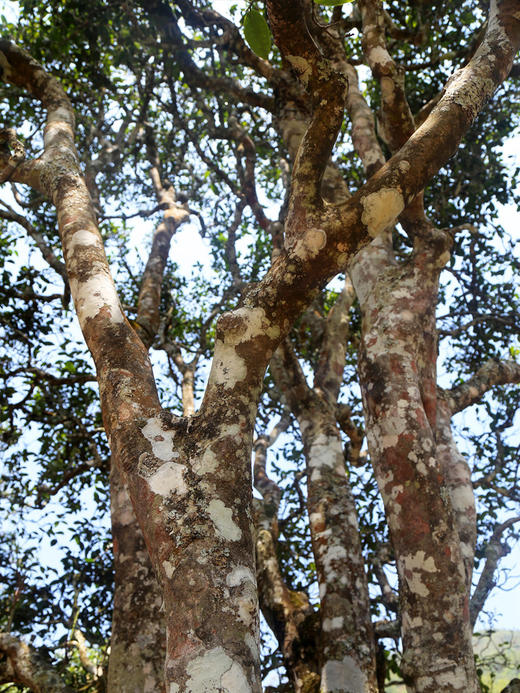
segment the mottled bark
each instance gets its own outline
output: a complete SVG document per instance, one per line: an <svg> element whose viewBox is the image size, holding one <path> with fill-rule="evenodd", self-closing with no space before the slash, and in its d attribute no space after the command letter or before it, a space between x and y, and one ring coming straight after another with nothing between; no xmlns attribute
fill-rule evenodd
<svg viewBox="0 0 520 693"><path fill-rule="evenodd" d="M443 397L439 395L437 403L436 442L436 455L449 492L457 529L459 536L466 577L466 588L469 595L472 585L472 579L477 533L475 499L471 476L471 471L466 460L457 447L451 431L451 410Z"/></svg>
<svg viewBox="0 0 520 693"><path fill-rule="evenodd" d="M456 517L451 499L451 491L457 492L459 481L446 448L451 443L445 428L443 432L443 465L437 454L436 417L431 383L435 370L435 313L438 275L447 256L442 244L421 247L406 263L396 263L389 239L383 237L362 252L353 266L352 275L362 309L363 327L359 369L370 455L384 503L398 568L403 642L403 672L409 690L418 693L445 691L477 691L469 622L469 592ZM451 475L451 484L446 478L446 468Z"/></svg>
<svg viewBox="0 0 520 693"><path fill-rule="evenodd" d="M359 0L359 5L361 12L363 32L362 37L363 50L373 74L379 83L381 92L381 109L378 132L392 153L397 151L413 133L415 129L414 120L405 95L405 71L395 63L387 49L385 33L385 19L382 3L378 0Z"/></svg>
<svg viewBox="0 0 520 693"><path fill-rule="evenodd" d="M271 362L271 372L299 422L307 466L307 500L312 542L320 590L321 647L321 678L320 691L343 691L347 693L371 693L377 691L374 640L370 615L368 590L360 544L356 510L346 474L342 444L335 417L335 408L319 391L310 389L289 347L285 347Z"/></svg>
<svg viewBox="0 0 520 693"><path fill-rule="evenodd" d="M470 611L471 624L474 625L480 612L483 607L488 596L496 584L496 570L500 559L509 553L510 549L506 542L502 542L502 536L505 530L506 530L516 523L520 522L520 517L514 517L499 525L496 526L485 550L486 560L471 600Z"/></svg>
<svg viewBox="0 0 520 693"><path fill-rule="evenodd" d="M7 633L0 633L0 654L2 655L0 663L0 683L13 683L30 688L35 693L73 693L73 689L65 685L50 661L41 656L36 649L19 639Z"/></svg>
<svg viewBox="0 0 520 693"><path fill-rule="evenodd" d="M162 595L128 494L117 466L112 464L110 479L111 509L114 562L114 606L111 635L107 693L160 693L165 691L164 672L166 633Z"/></svg>
<svg viewBox="0 0 520 693"><path fill-rule="evenodd" d="M514 361L502 361L490 360L484 364L473 377L461 384L456 386L444 393L452 415L480 401L483 395L493 387L499 385L516 383L520 382L520 364Z"/></svg>
<svg viewBox="0 0 520 693"><path fill-rule="evenodd" d="M278 512L281 495L281 490L268 476L266 470L266 449L275 442L278 436L288 425L290 417L284 417L269 436L260 436L254 443L254 484L262 495L262 501L255 501L256 547L258 591L261 610L269 626L277 638L287 672L292 681L295 693L317 693L320 685L319 666L317 615L306 594L288 588L281 574L277 555L276 544L278 537Z"/></svg>
<svg viewBox="0 0 520 693"><path fill-rule="evenodd" d="M163 210L163 218L154 231L151 248L142 278L138 300L136 323L138 333L145 345L149 347L158 331L160 324L160 298L164 272L169 254L172 237L181 224L189 219L189 212L181 205L177 204L174 189L170 186L164 186L159 173L158 162L151 166L150 174L159 204Z"/></svg>

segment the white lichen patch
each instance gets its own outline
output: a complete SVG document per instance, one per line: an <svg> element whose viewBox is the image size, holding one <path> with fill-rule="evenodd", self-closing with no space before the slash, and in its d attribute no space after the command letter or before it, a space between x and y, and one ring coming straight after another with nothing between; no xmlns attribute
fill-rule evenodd
<svg viewBox="0 0 520 693"><path fill-rule="evenodd" d="M450 489L450 493L454 509L459 512L466 513L470 509L474 509L475 505L475 498L472 486L465 484Z"/></svg>
<svg viewBox="0 0 520 693"><path fill-rule="evenodd" d="M310 77L312 72L311 66L308 61L303 58L299 56L287 55L287 59L295 71L305 87L307 86Z"/></svg>
<svg viewBox="0 0 520 693"><path fill-rule="evenodd" d="M404 202L402 194L397 190L393 188L383 188L378 191L367 195L360 200L363 207L363 211L361 220L365 225L370 236L375 238L385 229L395 222L396 219L404 208Z"/></svg>
<svg viewBox="0 0 520 693"><path fill-rule="evenodd" d="M112 322L122 323L124 319L117 294L111 278L103 272L83 282L73 279L70 280L71 292L73 296L80 325L84 327L87 319L96 317L102 309L109 309Z"/></svg>
<svg viewBox="0 0 520 693"><path fill-rule="evenodd" d="M247 369L245 361L237 354L234 346L226 344L218 340L215 347L215 353L209 378L209 382L218 385L222 385L227 389L234 387L236 383L244 380L247 374Z"/></svg>
<svg viewBox="0 0 520 693"><path fill-rule="evenodd" d="M171 562L167 561L163 561L163 563L162 563L165 574L168 579L172 579L171 578L175 570L174 566Z"/></svg>
<svg viewBox="0 0 520 693"><path fill-rule="evenodd" d="M332 568L333 564L338 561L343 561L343 559L347 558L347 552L344 546L338 545L330 545L324 553L323 558L323 565L325 573L330 577L336 574L335 573Z"/></svg>
<svg viewBox="0 0 520 693"><path fill-rule="evenodd" d="M326 232L322 229L309 229L304 235L295 245L293 249L294 254L303 260L315 257L325 246L327 241L327 237Z"/></svg>
<svg viewBox="0 0 520 693"><path fill-rule="evenodd" d="M188 679L186 685L186 693L213 693L220 690L232 692L251 693L251 688L241 667L228 656L222 647L217 647L192 660L187 667Z"/></svg>
<svg viewBox="0 0 520 693"><path fill-rule="evenodd" d="M250 581L254 585L256 585L256 579L251 569L243 565L239 565L234 567L232 571L226 577L226 584L230 587L234 587L238 586L244 582Z"/></svg>
<svg viewBox="0 0 520 693"><path fill-rule="evenodd" d="M380 46L376 46L371 48L368 54L368 58L369 64L383 64L387 62L390 57L387 50Z"/></svg>
<svg viewBox="0 0 520 693"><path fill-rule="evenodd" d="M246 582L242 587L241 595L237 602L238 606L238 619L248 627L250 627L255 622L258 608L256 585L250 582Z"/></svg>
<svg viewBox="0 0 520 693"><path fill-rule="evenodd" d="M324 619L322 625L323 630L328 632L334 630L341 628L343 625L344 619L340 616L336 616L338 617L328 618Z"/></svg>
<svg viewBox="0 0 520 693"><path fill-rule="evenodd" d="M367 689L367 682L366 677L356 661L347 654L342 660L328 660L322 670L321 685L320 690L324 693L344 692L346 689L351 693L364 693ZM348 689L344 688L348 682Z"/></svg>
<svg viewBox="0 0 520 693"><path fill-rule="evenodd" d="M178 457L179 453L173 451L173 441L175 432L171 430L163 430L163 425L161 419L157 417L152 417L147 421L146 425L141 429L144 436L151 444L154 456L164 461L169 461L174 457Z"/></svg>
<svg viewBox="0 0 520 693"><path fill-rule="evenodd" d="M217 470L218 464L218 459L216 455L209 446L205 451L202 456L193 460L192 465L192 470L199 475L208 474L213 472Z"/></svg>
<svg viewBox="0 0 520 693"><path fill-rule="evenodd" d="M78 246L97 246L101 247L101 243L98 234L87 229L79 229L69 238L66 245L67 253L70 254Z"/></svg>
<svg viewBox="0 0 520 693"><path fill-rule="evenodd" d="M242 534L241 530L232 519L232 510L223 504L222 500L214 499L208 504L208 513L219 535L223 538L230 541L237 541L241 538Z"/></svg>
<svg viewBox="0 0 520 693"><path fill-rule="evenodd" d="M164 463L158 470L146 479L149 486L152 491L157 494L166 497L171 493L185 494L188 490L184 478L185 466L174 462L169 461Z"/></svg>
<svg viewBox="0 0 520 693"><path fill-rule="evenodd" d="M435 565L435 562L432 556L426 557L425 552L421 550L414 554L409 554L404 556L399 559L402 568L402 572L410 589L413 593L426 598L430 593L428 588L423 582L421 573L425 572L434 573L438 571Z"/></svg>
<svg viewBox="0 0 520 693"><path fill-rule="evenodd" d="M332 469L338 464L338 454L340 451L340 446L338 438L320 433L312 444L309 451L309 465L312 469L326 467Z"/></svg>

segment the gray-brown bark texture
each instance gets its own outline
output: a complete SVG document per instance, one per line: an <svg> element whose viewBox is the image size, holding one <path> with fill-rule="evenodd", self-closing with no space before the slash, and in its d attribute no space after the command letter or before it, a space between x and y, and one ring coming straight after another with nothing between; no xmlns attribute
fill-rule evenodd
<svg viewBox="0 0 520 693"><path fill-rule="evenodd" d="M322 283L350 266L364 319L360 374L371 457L385 504L400 580L404 667L408 688L416 693L477 691L471 650L467 585L473 529L460 521L460 510L471 506L464 470L453 452L444 409L438 417L444 428L437 434L434 312L438 274L448 256L445 241L421 216L421 190L453 153L476 115L507 74L520 43L520 13L517 1L492 2L486 35L470 61L449 80L436 106L415 131L395 66L385 58L378 2L360 2L367 58L382 85L385 139L394 155L386 162L370 140L373 125L367 115L351 69L337 44L325 56L301 0L267 0L269 24L290 79L277 72L277 87L287 100L303 98L307 106L292 169L284 239L262 281L243 290L240 306L218 317L210 377L199 412L177 417L161 408L146 347L124 315L108 265L91 200L75 154L73 109L60 84L22 50L4 39L0 43L3 78L40 100L47 113L42 156L26 162L14 139L0 161L5 175L43 193L55 204L70 288L81 329L96 365L104 424L116 467L125 482L162 592L167 636L165 682L168 693L211 691L260 692L258 605L251 483L251 457L256 410L266 366ZM376 690L374 656L365 573L358 541L357 519L345 473L335 417L338 385L343 359L326 357L313 391L301 382L307 406L292 406L303 434L309 475L309 511L322 600L320 690L359 693ZM337 186L337 174L329 160L347 107L356 125L356 144L370 178L351 196ZM156 311L165 252L161 237L170 237L187 212L168 199L173 219L155 234L156 247L143 284L141 329L153 336L158 328ZM291 633L306 616L307 604L293 605L283 593L277 601L269 594L263 601L285 621L280 639L295 638ZM414 239L415 251L407 263L395 264L388 243L388 231L400 217ZM268 574L273 529L255 535L264 590L278 582L276 567ZM167 7L158 2L142 2L150 15L162 17L159 28L170 42L177 40ZM222 80L218 86L272 111L273 102ZM180 49L177 54L183 70L206 84L197 67ZM300 672L316 683L316 663L299 657ZM322 179L326 176L333 193L322 196ZM157 176L157 195L167 194ZM294 382L284 388L289 403ZM275 76L262 60L263 74ZM402 130L393 130L398 115ZM424 320L418 324L417 305Z"/></svg>

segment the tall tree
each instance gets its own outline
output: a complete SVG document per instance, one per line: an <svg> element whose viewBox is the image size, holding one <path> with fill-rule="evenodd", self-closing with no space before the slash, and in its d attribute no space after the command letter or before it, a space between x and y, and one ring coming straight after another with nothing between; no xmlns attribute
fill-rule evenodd
<svg viewBox="0 0 520 693"><path fill-rule="evenodd" d="M479 691L471 643L472 627L494 583L498 560L518 519L517 456L507 432L515 415L518 391L501 387L519 382L517 294L511 273L518 263L511 249L499 250L496 204L515 194L499 150L518 122L517 84L507 78L520 43L518 0L493 1L488 11L474 3L268 1L231 8L236 24L205 2L150 0L128 3L23 0L18 25L7 24L0 48L6 128L1 131L0 172L7 195L0 207L4 271L2 379L8 513L43 507L55 495L75 518L50 530L69 533L85 553L66 550L62 571L51 582L27 564L31 537L17 549L24 556L5 570L2 680L35 690L184 691L260 691L261 685L259 606L277 642L278 654L264 660L264 671L284 665L290 690L371 693L384 690L388 657L383 638L402 639L399 670L410 692ZM106 643L108 624L103 612L111 586L106 533L81 510L81 489L106 514L109 489L115 575L109 668L92 661ZM198 223L211 257L188 278L175 266L176 235ZM488 420L469 433L477 459L471 467L457 448L451 422L455 413L483 401ZM50 627L58 668L14 636ZM20 231L41 257L34 266L18 262ZM449 377L440 388L437 373L438 336L446 338L444 366ZM92 362L76 343L69 305L70 297ZM278 441L287 459L268 473L269 450ZM141 231L145 217L155 221L146 261ZM472 568L483 560L481 578L472 590Z"/></svg>

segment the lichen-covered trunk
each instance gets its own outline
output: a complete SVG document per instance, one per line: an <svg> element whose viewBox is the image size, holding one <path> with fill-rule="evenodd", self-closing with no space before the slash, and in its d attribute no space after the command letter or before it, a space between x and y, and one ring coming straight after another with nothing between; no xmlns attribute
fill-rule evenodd
<svg viewBox="0 0 520 693"><path fill-rule="evenodd" d="M437 456L435 392L432 385L435 368L435 314L438 274L447 257L443 244L417 247L410 259L400 265L394 258L387 235L369 246L356 260L352 273L362 309L363 327L359 369L370 455L384 503L398 570L402 621L403 655L402 668L408 690L414 693L474 693L478 692L472 649L469 619L469 591L458 528L444 466Z"/></svg>
<svg viewBox="0 0 520 693"><path fill-rule="evenodd" d="M327 327L321 350L320 364L316 372L316 388L309 387L292 349L286 343L271 360L271 371L276 382L297 418L303 440L307 471L307 500L311 537L319 585L321 633L320 642L321 675L320 692L335 691L342 693L374 693L378 690L375 659L375 643L371 620L369 597L355 505L346 473L342 444L336 420L336 401L344 365L349 303L347 290L337 301L327 320Z"/></svg>
<svg viewBox="0 0 520 693"><path fill-rule="evenodd" d="M290 589L284 581L280 568L277 548L278 532L278 514L282 490L266 473L266 449L275 442L281 432L285 431L289 422L289 416L284 416L269 436L263 435L256 440L254 446L254 485L262 496L262 500L255 499L256 551L258 591L260 608L269 626L277 639L288 675L292 682L295 693L318 693L320 685L317 613L311 604L306 593Z"/></svg>
<svg viewBox="0 0 520 693"><path fill-rule="evenodd" d="M166 635L162 595L128 494L116 465L112 464L110 477L112 530L114 557L114 607L112 623L107 693L161 693L165 691L164 670Z"/></svg>
<svg viewBox="0 0 520 693"><path fill-rule="evenodd" d="M339 431L332 416L317 416L318 412L311 410L312 418L300 421L307 462L308 507L313 548L319 582L322 650L321 693L376 693L378 689L376 675L374 634L372 629L368 589L360 543L358 521L352 493L345 470L345 463Z"/></svg>

